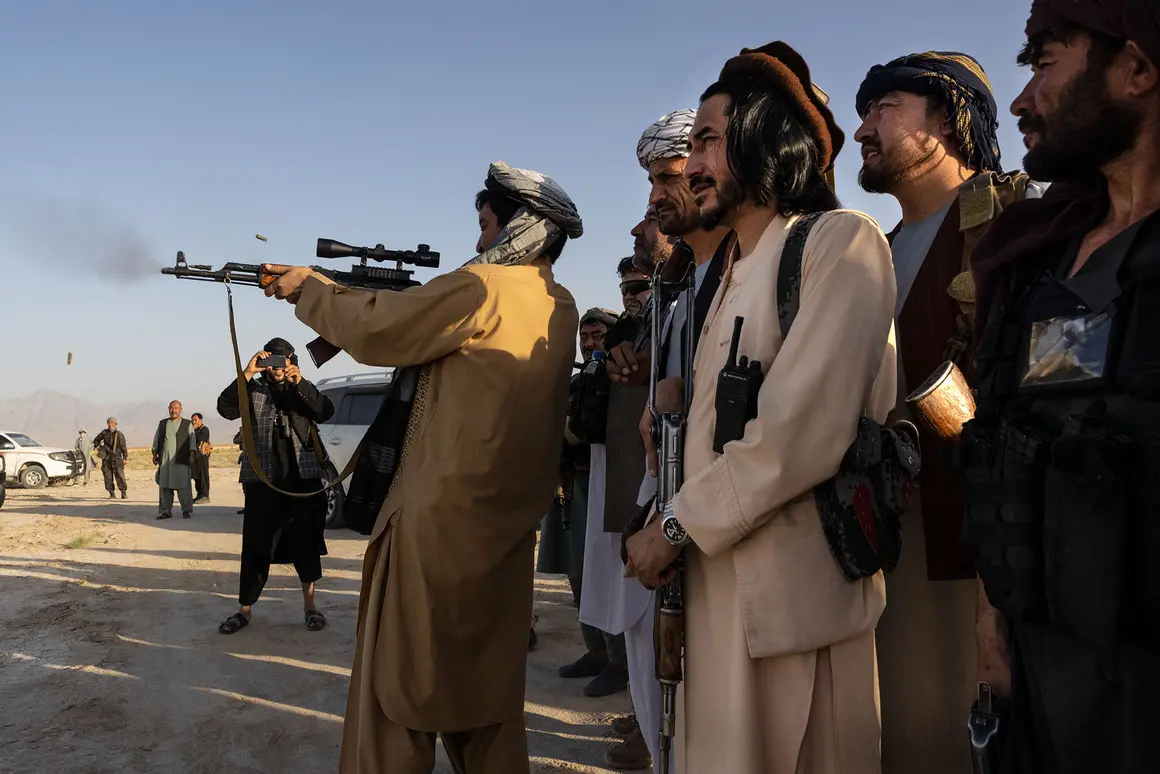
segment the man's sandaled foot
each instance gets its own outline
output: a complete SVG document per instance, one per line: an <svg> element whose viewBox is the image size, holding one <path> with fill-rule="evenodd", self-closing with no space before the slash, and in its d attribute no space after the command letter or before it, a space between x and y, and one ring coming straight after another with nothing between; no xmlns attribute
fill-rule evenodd
<svg viewBox="0 0 1160 774"><path fill-rule="evenodd" d="M307 629L311 631L320 631L326 626L326 619L322 612L313 609L305 611L305 621Z"/></svg>
<svg viewBox="0 0 1160 774"><path fill-rule="evenodd" d="M232 634L249 625L250 621L248 617L241 613L235 613L219 625L219 633L226 634Z"/></svg>
<svg viewBox="0 0 1160 774"><path fill-rule="evenodd" d="M172 519L172 513L161 513L155 518L158 520Z"/></svg>

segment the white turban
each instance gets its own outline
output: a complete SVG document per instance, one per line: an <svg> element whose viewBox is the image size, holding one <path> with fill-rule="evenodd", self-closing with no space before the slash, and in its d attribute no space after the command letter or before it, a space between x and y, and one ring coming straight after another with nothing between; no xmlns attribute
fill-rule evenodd
<svg viewBox="0 0 1160 774"><path fill-rule="evenodd" d="M646 129L638 141L637 148L638 159L642 167L646 169L655 161L663 159L688 157L691 149L689 137L696 114L695 110L685 109L672 112L663 116Z"/></svg>

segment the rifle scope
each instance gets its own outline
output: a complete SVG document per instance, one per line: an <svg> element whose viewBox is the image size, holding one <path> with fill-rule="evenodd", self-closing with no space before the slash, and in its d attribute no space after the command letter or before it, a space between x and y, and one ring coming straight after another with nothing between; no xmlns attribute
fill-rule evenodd
<svg viewBox="0 0 1160 774"><path fill-rule="evenodd" d="M392 261L428 268L438 268L440 261L440 252L431 251L429 245L419 244L417 250L390 250L379 244L373 247L360 247L350 245L330 239L318 238L317 243L316 257L329 259L352 257L360 258L364 262L369 259L377 262Z"/></svg>

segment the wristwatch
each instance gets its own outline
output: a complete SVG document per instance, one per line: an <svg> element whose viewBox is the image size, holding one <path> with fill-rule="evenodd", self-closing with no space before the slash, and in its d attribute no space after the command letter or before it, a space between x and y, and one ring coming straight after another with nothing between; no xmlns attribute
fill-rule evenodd
<svg viewBox="0 0 1160 774"><path fill-rule="evenodd" d="M688 535L685 529L676 518L673 511L672 503L665 505L661 520L661 531L666 540L672 545L679 548L684 546L691 542L691 538Z"/></svg>

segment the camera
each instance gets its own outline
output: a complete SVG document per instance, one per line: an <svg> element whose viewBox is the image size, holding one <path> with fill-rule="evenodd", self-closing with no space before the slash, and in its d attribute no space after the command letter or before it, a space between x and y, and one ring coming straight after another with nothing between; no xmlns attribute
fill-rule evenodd
<svg viewBox="0 0 1160 774"><path fill-rule="evenodd" d="M259 358L256 364L259 368L280 368L285 369L289 363L287 357L283 355L270 355L264 358Z"/></svg>

